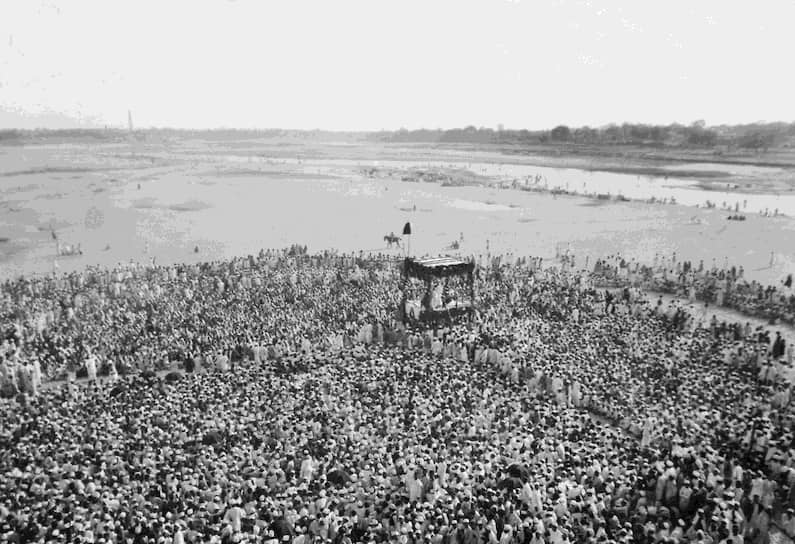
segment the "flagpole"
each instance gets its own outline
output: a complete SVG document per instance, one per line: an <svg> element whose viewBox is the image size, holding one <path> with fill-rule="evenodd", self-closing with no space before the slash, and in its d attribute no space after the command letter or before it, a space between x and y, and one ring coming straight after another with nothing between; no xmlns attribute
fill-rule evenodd
<svg viewBox="0 0 795 544"><path fill-rule="evenodd" d="M402 235L408 237L406 256L406 257L410 257L411 252L410 251L410 244L412 231L410 222L406 222L403 228Z"/></svg>

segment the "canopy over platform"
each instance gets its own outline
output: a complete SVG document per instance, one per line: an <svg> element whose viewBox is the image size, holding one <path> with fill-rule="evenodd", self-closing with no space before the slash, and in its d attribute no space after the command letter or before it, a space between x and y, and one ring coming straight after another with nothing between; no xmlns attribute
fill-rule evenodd
<svg viewBox="0 0 795 544"><path fill-rule="evenodd" d="M401 310L403 320L436 321L453 319L463 315L471 316L474 308L474 280L475 262L449 257L417 259L406 258L403 267L403 278L404 276ZM432 284L439 280L444 280L444 286L448 277L464 277L466 286L464 298L470 299L461 301L461 297L452 297L442 296L442 284L437 284L436 297L432 292ZM412 278L417 279L425 283L425 294L422 299L415 302L408 302L408 295L409 285Z"/></svg>
<svg viewBox="0 0 795 544"><path fill-rule="evenodd" d="M404 273L408 276L424 280L431 278L444 278L452 276L467 275L471 275L474 271L475 266L474 262L470 262L455 258L449 257L440 257L418 260L407 258L404 262Z"/></svg>

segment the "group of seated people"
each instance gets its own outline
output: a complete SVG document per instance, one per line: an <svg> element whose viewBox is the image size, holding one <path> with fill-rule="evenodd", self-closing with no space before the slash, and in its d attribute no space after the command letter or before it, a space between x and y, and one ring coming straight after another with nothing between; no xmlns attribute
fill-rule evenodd
<svg viewBox="0 0 795 544"><path fill-rule="evenodd" d="M775 529L795 536L795 438L792 405L792 347L783 339L743 325L703 318L683 303L650 302L639 289L598 290L592 274L543 269L539 259L497 258L479 262L475 315L451 322L405 324L396 319L401 278L388 257L265 251L255 256L193 266L128 267L9 282L1 289L0 318L11 326L0 349L4 398L0 402L0 540L12 542L168 543L205 542L453 544L628 543L766 543Z"/></svg>

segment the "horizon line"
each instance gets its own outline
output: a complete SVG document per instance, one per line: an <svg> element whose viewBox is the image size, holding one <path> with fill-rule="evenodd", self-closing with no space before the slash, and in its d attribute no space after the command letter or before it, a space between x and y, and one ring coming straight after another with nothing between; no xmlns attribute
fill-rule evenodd
<svg viewBox="0 0 795 544"><path fill-rule="evenodd" d="M81 126L53 128L44 126L32 128L10 127L0 127L0 132L60 132L80 130L85 131L113 131L125 133L151 131L216 132L221 131L260 132L278 131L315 133L320 132L346 134L372 134L398 132L416 132L420 131L441 132L474 128L478 130L491 130L495 132L548 132L557 127L564 126L574 130L586 128L596 130L627 125L635 126L664 127L671 127L676 126L687 127L697 125L702 120L696 120L689 123L676 122L662 123L630 122L626 121L609 123L596 126L587 125L569 125L562 123L550 128L542 128L538 129L480 126L471 124L462 126L443 128L430 128L424 127L411 129L403 127L388 129L340 129L318 128L250 127L189 127L155 126L135 127L132 131L122 125L90 126ZM742 127L757 125L793 125L795 121L779 120L775 121L759 120L754 122L740 123L703 124L703 128Z"/></svg>

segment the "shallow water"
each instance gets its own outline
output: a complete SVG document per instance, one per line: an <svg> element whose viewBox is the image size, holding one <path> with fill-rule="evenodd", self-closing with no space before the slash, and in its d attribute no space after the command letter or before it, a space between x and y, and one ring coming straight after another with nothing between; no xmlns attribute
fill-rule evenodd
<svg viewBox="0 0 795 544"><path fill-rule="evenodd" d="M748 194L730 190L722 191L702 189L696 181L671 177L665 178L565 168L555 168L516 164L500 164L481 162L419 161L357 161L341 159L309 160L280 159L286 164L310 166L366 166L403 169L418 168L464 167L474 173L506 182L516 181L529 187L564 190L589 195L599 194L622 195L629 199L646 201L654 197L658 200L674 198L678 204L688 206L704 206L708 200L721 206L724 201L733 208L737 204L744 213L758 213L778 209L780 214L795 217L795 193L781 194ZM762 172L759 167L746 168L730 166L727 171ZM242 157L228 155L223 158L233 162L239 162ZM252 161L273 161L278 159L258 157ZM769 168L763 171L777 172L781 170ZM542 182L536 183L535 176L543 178ZM709 170L718 165L703 165Z"/></svg>

